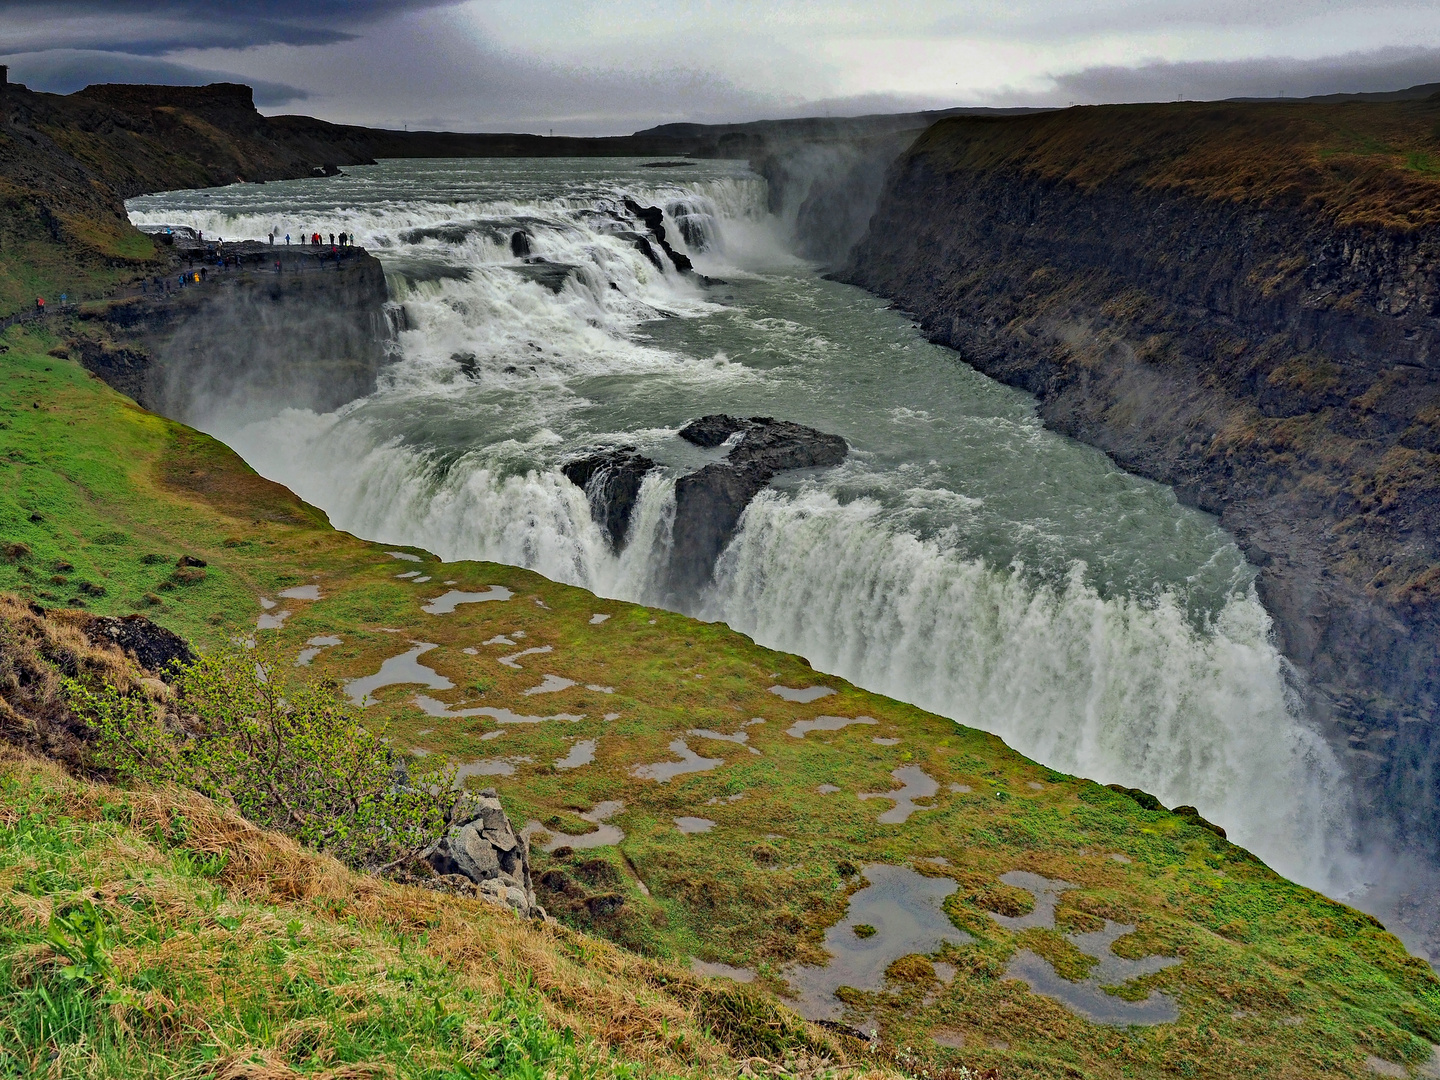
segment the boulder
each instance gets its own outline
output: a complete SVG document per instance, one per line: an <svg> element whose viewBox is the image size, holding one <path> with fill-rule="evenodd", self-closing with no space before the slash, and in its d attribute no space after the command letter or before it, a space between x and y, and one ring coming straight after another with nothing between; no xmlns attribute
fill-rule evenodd
<svg viewBox="0 0 1440 1080"><path fill-rule="evenodd" d="M612 550L618 552L623 548L644 476L657 465L654 461L640 454L632 447L601 449L562 465L562 473L586 493L592 518L599 526Z"/></svg>
<svg viewBox="0 0 1440 1080"><path fill-rule="evenodd" d="M545 917L536 903L530 869L529 848L526 838L514 830L495 791L492 787L480 792L457 815L448 833L425 858L440 878L458 875L479 887L479 895L494 902L503 904L528 917Z"/></svg>
<svg viewBox="0 0 1440 1080"><path fill-rule="evenodd" d="M121 617L94 617L84 628L85 634L94 645L115 645L132 657L141 667L167 678L172 677L174 665L187 665L194 662L196 655L184 639L140 614Z"/></svg>

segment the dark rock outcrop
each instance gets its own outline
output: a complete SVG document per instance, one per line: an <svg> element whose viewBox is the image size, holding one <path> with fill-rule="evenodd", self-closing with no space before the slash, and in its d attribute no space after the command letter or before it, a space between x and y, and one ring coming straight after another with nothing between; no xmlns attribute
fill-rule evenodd
<svg viewBox="0 0 1440 1080"><path fill-rule="evenodd" d="M1312 142L1336 124L1359 129L1372 122L1366 104L1335 106L1333 118L1270 105L1210 104L1083 110L1002 120L954 120L935 126L896 162L866 235L840 277L893 300L916 317L925 333L988 375L1036 394L1045 423L1104 450L1124 468L1173 485L1182 501L1218 514L1259 570L1257 585L1285 653L1303 673L1305 694L1348 759L1377 818L1388 818L1399 841L1440 856L1440 287L1440 228L1433 177ZM1424 140L1440 118L1440 100L1383 107L1390 138Z"/></svg>
<svg viewBox="0 0 1440 1080"><path fill-rule="evenodd" d="M617 552L624 546L643 479L657 465L654 461L640 454L632 446L600 450L562 465L562 473L586 493L592 518L600 527L612 549Z"/></svg>
<svg viewBox="0 0 1440 1080"><path fill-rule="evenodd" d="M687 256L676 251L667 239L665 227L663 223L664 213L660 207L645 207L627 196L623 203L629 212L644 223L660 247L679 271L687 274L693 271L693 263Z"/></svg>
<svg viewBox="0 0 1440 1080"><path fill-rule="evenodd" d="M435 873L443 877L460 876L477 885L482 898L510 907L522 916L544 917L545 913L536 903L531 873L528 839L514 830L494 788L480 791L458 817L448 833L426 858Z"/></svg>
<svg viewBox="0 0 1440 1080"><path fill-rule="evenodd" d="M689 596L710 580L717 557L730 540L746 506L779 471L837 465L849 454L845 439L797 424L766 417L742 419L719 414L700 418L679 431L682 438L704 448L717 448L737 433L741 436L723 461L714 462L676 481L676 503L669 574L669 586L681 596Z"/></svg>
<svg viewBox="0 0 1440 1080"><path fill-rule="evenodd" d="M120 618L104 616L93 617L83 628L87 638L95 645L115 645L133 659L138 665L167 679L174 677L176 667L191 664L196 660L196 655L185 639L141 615L133 614Z"/></svg>

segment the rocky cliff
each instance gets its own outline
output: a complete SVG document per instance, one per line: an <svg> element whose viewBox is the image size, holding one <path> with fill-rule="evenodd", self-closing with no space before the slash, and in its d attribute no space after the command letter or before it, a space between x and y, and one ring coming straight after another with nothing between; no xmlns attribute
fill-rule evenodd
<svg viewBox="0 0 1440 1080"><path fill-rule="evenodd" d="M227 245L218 255L214 245L181 244L173 259L180 272L149 277L143 288L100 307L83 309L68 348L90 371L152 411L199 426L221 411L234 420L251 412L265 416L284 406L325 412L374 391L403 312L389 303L383 268L378 260L359 248L278 248L251 242Z"/></svg>
<svg viewBox="0 0 1440 1080"><path fill-rule="evenodd" d="M841 277L887 297L915 314L926 333L987 374L1035 393L1047 424L1103 449L1125 468L1173 485L1183 500L1217 513L1259 569L1258 588L1315 711L1336 724L1336 737L1402 841L1440 853L1440 741L1435 735L1440 656L1440 99L1393 102L1179 104L1075 109L1038 116L948 119L932 127L892 165L876 212Z"/></svg>

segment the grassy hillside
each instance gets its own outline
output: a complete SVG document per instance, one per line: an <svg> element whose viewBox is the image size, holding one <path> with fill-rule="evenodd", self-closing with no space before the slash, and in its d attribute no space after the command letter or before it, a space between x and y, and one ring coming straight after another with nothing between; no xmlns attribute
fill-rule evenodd
<svg viewBox="0 0 1440 1080"><path fill-rule="evenodd" d="M142 411L58 355L53 337L15 327L0 340L0 587L43 605L143 613L210 648L245 638L281 672L292 671L307 640L325 637L307 671L343 679L376 674L384 661L413 652L412 683L377 687L365 721L410 754L449 755L477 787L494 783L516 824L534 819L541 901L565 922L675 966L697 959L751 969L757 989L783 992L792 965L825 962L824 935L842 919L868 864L908 866L946 889L949 922L973 939L893 962L877 987L843 992L843 1023L880 1029L888 1047L912 1047L909 1069L980 1066L1008 1076L1368 1076L1367 1057L1417 1066L1440 1038L1440 980L1370 918L1285 881L1196 820L1039 767L985 734L850 686L720 626L599 598L515 568L481 563L441 564L424 552L386 549L331 530L320 513L255 474L215 441ZM138 977L162 955L181 972L217 971L235 933L241 968L290 949L290 920L336 919L313 932L363 937L344 961L308 968L307 997L288 1007L289 1035L260 1021L280 983L258 980L237 997L214 1056L262 1049L302 1071L337 1067L302 1056L323 1045L337 1064L410 1041L403 1024L424 1024L424 1039L484 1028L504 994L495 975L471 978L445 960L459 939L429 931L412 982L386 976L399 1002L441 978L445 1017L425 1021L348 986L375 986L378 955L407 955L374 907L384 896L470 923L468 907L332 874L323 894L291 896L290 871L259 862L219 873L214 891L187 868L172 893L193 896L172 923L193 935L148 944L152 914L124 911L118 882L144 876L135 868L181 857L151 836L153 817L107 817L102 805L149 796L46 794L26 765L25 795L2 798L14 864L33 868L4 876L5 954L30 979L48 911L99 890L136 956L127 969ZM1132 1029L1093 1023L1005 975L1022 948L1043 959L1061 979L1083 980L1094 964L1067 936L1097 930L1109 920L1137 927L1116 944L1117 955L1180 960L1120 988L1130 1000L1158 989L1178 1003L1177 1021ZM625 1021L610 1003L543 989L544 1001L521 995L515 1016L564 1015L598 1038ZM1053 926L1008 929L992 916L1024 916L1034 898L998 879L1017 869L1065 880ZM881 821L892 805L893 771L915 767L937 787L903 823ZM623 841L577 849L594 822L581 817L608 800ZM490 594L496 585L512 594L433 615L425 605L451 589ZM339 1030L385 1014L398 1018L361 1048ZM576 946L601 971L646 963L594 945ZM659 782L644 768L688 757L709 767ZM35 823L54 821L56 800L81 807L52 840ZM774 685L835 691L806 704L772 694ZM510 942L502 972L533 966L533 954ZM682 833L677 818L709 819L709 832ZM63 885L31 887L42 861ZM281 595L296 586L315 586L319 600ZM227 1009L231 983L206 976ZM182 554L205 561L203 572L176 564ZM261 908L304 902L306 915ZM691 1060L656 1045L657 1061ZM666 1019L661 1042L682 1030Z"/></svg>
<svg viewBox="0 0 1440 1080"><path fill-rule="evenodd" d="M1217 200L1316 210L1339 226L1363 226L1405 233L1440 223L1440 95L1419 101L1285 102L1207 102L1083 107L1028 116L996 118L958 117L939 121L921 137L913 149L959 168L1020 171L1090 189L1111 181Z"/></svg>
<svg viewBox="0 0 1440 1080"><path fill-rule="evenodd" d="M750 990L704 981L581 935L533 924L487 904L361 877L184 793L126 791L71 781L54 766L0 748L0 1076L69 1078L206 1076L242 1078L401 1076L453 1080L547 1076L595 1080L734 1074L752 1055L793 1076L812 1076L845 1062L834 1046Z"/></svg>

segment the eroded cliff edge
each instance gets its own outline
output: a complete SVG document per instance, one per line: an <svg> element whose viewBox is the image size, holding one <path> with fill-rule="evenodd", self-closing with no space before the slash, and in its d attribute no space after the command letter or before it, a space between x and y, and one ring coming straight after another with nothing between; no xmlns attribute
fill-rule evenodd
<svg viewBox="0 0 1440 1080"><path fill-rule="evenodd" d="M1386 103L1238 103L1088 108L1014 118L957 118L935 124L893 165L869 229L839 275L912 311L927 334L985 373L1036 394L1046 423L1107 451L1122 467L1173 485L1182 500L1217 513L1259 569L1258 588L1317 713L1332 719L1369 796L1404 843L1440 853L1440 741L1434 734L1440 659L1440 99Z"/></svg>

